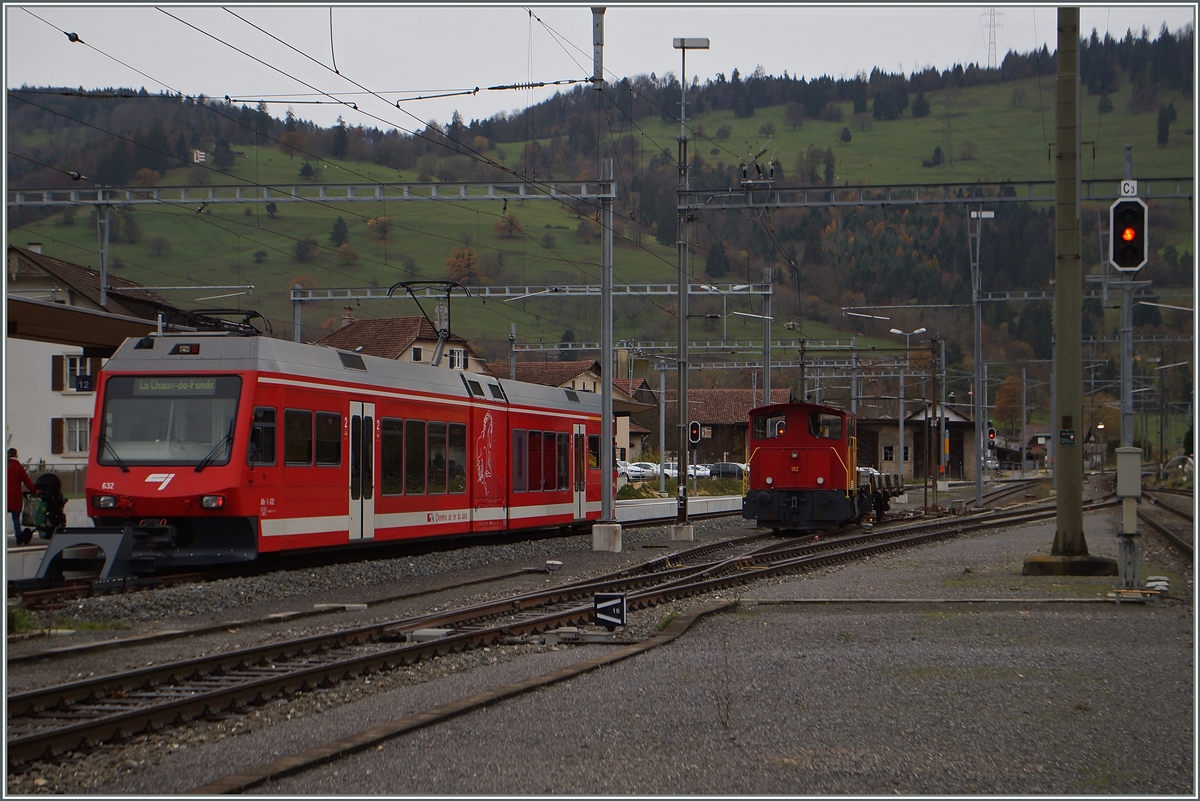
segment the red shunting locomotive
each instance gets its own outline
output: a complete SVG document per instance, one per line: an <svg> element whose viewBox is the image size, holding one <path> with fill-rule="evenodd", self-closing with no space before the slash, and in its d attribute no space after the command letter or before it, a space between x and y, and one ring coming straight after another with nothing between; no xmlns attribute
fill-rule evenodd
<svg viewBox="0 0 1200 801"><path fill-rule="evenodd" d="M836 407L798 402L760 407L750 411L749 488L743 502L743 517L771 529L825 530L838 528L870 514L876 501L868 481L860 479L857 467L857 443L854 416Z"/></svg>

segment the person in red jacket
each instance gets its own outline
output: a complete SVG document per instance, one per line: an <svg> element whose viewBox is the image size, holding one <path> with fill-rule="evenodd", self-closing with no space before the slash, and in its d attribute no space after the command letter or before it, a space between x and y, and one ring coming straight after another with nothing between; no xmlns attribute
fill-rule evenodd
<svg viewBox="0 0 1200 801"><path fill-rule="evenodd" d="M10 512L17 541L21 542L21 514L23 505L22 496L22 484L31 492L36 492L36 488L25 469L17 459L18 453L15 448L8 448L7 453L8 458L7 479L7 508Z"/></svg>

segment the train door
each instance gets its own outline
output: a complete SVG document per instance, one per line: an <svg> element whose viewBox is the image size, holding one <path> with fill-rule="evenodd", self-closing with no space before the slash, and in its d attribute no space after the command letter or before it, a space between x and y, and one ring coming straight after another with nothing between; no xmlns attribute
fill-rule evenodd
<svg viewBox="0 0 1200 801"><path fill-rule="evenodd" d="M374 539L374 464L375 404L356 401L350 401L349 417L349 540Z"/></svg>
<svg viewBox="0 0 1200 801"><path fill-rule="evenodd" d="M574 456L573 465L573 498L574 518L579 519L585 519L585 506L588 469L588 447L586 429L583 424L573 424L573 431Z"/></svg>

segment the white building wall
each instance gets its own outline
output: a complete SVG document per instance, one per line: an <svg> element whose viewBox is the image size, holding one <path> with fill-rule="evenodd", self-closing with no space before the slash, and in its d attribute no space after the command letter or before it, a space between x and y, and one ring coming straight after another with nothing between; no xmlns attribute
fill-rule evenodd
<svg viewBox="0 0 1200 801"><path fill-rule="evenodd" d="M36 465L43 461L48 464L68 465L73 464L86 465L87 452L52 453L51 421L55 418L91 418L94 410L94 392L79 393L67 386L60 393L52 390L52 357L58 355L82 356L82 349L56 344L8 338L6 342L6 356L4 368L5 432L6 447L16 447L22 463Z"/></svg>

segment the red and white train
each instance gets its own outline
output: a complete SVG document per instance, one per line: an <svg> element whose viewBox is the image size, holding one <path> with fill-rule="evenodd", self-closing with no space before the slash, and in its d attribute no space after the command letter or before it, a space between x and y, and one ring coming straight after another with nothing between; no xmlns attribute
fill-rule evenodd
<svg viewBox="0 0 1200 801"><path fill-rule="evenodd" d="M600 518L600 396L257 336L171 333L126 341L100 371L86 489L88 512L99 531L122 531L137 573L252 560L271 552L345 548L360 544L495 531L555 527Z"/></svg>

